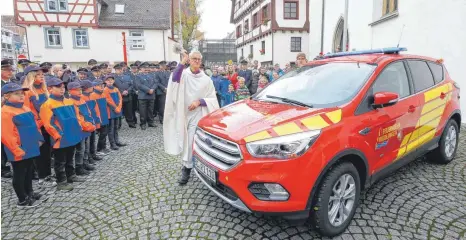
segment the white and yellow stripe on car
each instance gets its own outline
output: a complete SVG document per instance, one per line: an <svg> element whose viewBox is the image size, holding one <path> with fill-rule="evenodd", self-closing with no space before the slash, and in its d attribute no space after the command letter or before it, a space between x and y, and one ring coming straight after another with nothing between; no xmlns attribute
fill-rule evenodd
<svg viewBox="0 0 466 240"><path fill-rule="evenodd" d="M337 110L326 113L315 115L298 120L279 125L272 128L271 129L258 132L249 136L244 139L247 143L266 139L271 138L275 136L283 136L303 132L311 130L319 130L332 125L340 122L342 117L342 113L341 109L337 109Z"/></svg>
<svg viewBox="0 0 466 240"><path fill-rule="evenodd" d="M424 104L421 111L421 115L417 122L415 129L404 137L401 144L395 161L422 145L433 139L438 128L447 103L451 100L452 91L453 87L451 83L448 83L424 92ZM441 93L445 93L447 95L442 100L440 97Z"/></svg>

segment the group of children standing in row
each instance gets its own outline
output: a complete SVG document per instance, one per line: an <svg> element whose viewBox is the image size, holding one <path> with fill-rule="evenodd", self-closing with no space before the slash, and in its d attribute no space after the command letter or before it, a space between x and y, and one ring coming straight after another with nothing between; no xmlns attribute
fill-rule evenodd
<svg viewBox="0 0 466 240"><path fill-rule="evenodd" d="M251 91L246 85L246 81L243 77L237 76L237 83L233 84L231 80L226 76L226 73L223 68L219 67L218 69L214 69L212 78L217 94L217 98L221 107L223 107L235 102L251 97ZM259 92L266 87L269 83L266 75L260 75L258 83L257 92Z"/></svg>
<svg viewBox="0 0 466 240"><path fill-rule="evenodd" d="M118 89L114 85L114 75L107 75L101 80L92 81L87 80L72 82L67 85L69 98L65 98L65 86L62 80L55 77L49 77L46 81L41 67L29 66L24 71L25 77L21 85L11 82L4 85L1 90L2 100L2 136L1 140L3 149L13 168L13 187L18 198L17 207L29 207L37 205L47 199L41 194L33 191L32 182L34 167L37 171L39 176L39 186L43 188L57 186L57 190L73 190L72 183L86 181L80 175L87 175L94 170L96 161L102 160L110 151L106 146L107 135L110 142L120 147L125 146L118 138L118 120L121 116L122 104L122 97ZM56 183L52 178L51 165L52 154L54 161L53 166L56 177Z"/></svg>

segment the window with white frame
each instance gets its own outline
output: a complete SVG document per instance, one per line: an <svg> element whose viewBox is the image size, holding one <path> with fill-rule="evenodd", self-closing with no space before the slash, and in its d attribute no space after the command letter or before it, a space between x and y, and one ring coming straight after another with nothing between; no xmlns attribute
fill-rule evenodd
<svg viewBox="0 0 466 240"><path fill-rule="evenodd" d="M145 48L144 39L144 35L143 31L130 31L129 36L130 34L130 49L135 50L142 50Z"/></svg>
<svg viewBox="0 0 466 240"><path fill-rule="evenodd" d="M291 37L291 52L301 52L301 37Z"/></svg>
<svg viewBox="0 0 466 240"><path fill-rule="evenodd" d="M73 31L74 47L77 48L89 48L89 43L88 30L86 29L74 29Z"/></svg>
<svg viewBox="0 0 466 240"><path fill-rule="evenodd" d="M62 47L61 37L60 30L59 28L46 28L44 29L45 33L45 37L46 47L53 48Z"/></svg>
<svg viewBox="0 0 466 240"><path fill-rule="evenodd" d="M68 11L68 0L45 0L46 11L51 12L64 12Z"/></svg>

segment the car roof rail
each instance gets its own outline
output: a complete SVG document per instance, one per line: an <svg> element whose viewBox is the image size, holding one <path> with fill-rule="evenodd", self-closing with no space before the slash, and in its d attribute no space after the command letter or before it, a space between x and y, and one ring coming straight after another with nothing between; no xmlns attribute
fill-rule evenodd
<svg viewBox="0 0 466 240"><path fill-rule="evenodd" d="M407 51L407 48L401 47L391 47L389 48L385 48L366 50L356 51L346 52L342 52L325 54L322 58L331 58L347 56L351 56L369 54L383 53L384 54L397 54L402 51Z"/></svg>

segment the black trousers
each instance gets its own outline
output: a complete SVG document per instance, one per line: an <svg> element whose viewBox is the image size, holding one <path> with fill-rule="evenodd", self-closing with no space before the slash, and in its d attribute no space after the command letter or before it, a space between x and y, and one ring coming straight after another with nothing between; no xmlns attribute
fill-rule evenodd
<svg viewBox="0 0 466 240"><path fill-rule="evenodd" d="M4 144L1 144L1 170L2 174L4 172L9 172L10 170L8 166L6 166L7 160L7 156L4 148Z"/></svg>
<svg viewBox="0 0 466 240"><path fill-rule="evenodd" d="M153 116L156 117L158 115L159 111L159 103L158 105L159 100L158 95L155 95L154 105L153 110Z"/></svg>
<svg viewBox="0 0 466 240"><path fill-rule="evenodd" d="M115 144L119 142L118 131L118 123L121 118L116 118L108 120L110 121L110 122L108 126L108 135L109 141L111 146L115 146Z"/></svg>
<svg viewBox="0 0 466 240"><path fill-rule="evenodd" d="M139 106L140 122L141 126L143 125L150 124L154 124L154 117L153 113L154 107L154 102L156 102L152 99L140 99L139 102Z"/></svg>
<svg viewBox="0 0 466 240"><path fill-rule="evenodd" d="M92 132L90 137L89 138L89 145L90 145L89 147L90 155L92 155L92 156L96 154L96 132L99 130L95 130L97 131Z"/></svg>
<svg viewBox="0 0 466 240"><path fill-rule="evenodd" d="M100 129L98 130L99 132L98 142L97 147L97 151L102 151L100 150L106 149L106 140L108 132L108 125L101 125Z"/></svg>
<svg viewBox="0 0 466 240"><path fill-rule="evenodd" d="M74 155L75 146L71 146L65 148L55 149L54 154L55 158L54 159L54 167L56 175L57 181L57 183L66 182L68 178L74 175L75 175Z"/></svg>
<svg viewBox="0 0 466 240"><path fill-rule="evenodd" d="M219 104L220 107L221 105L221 95L217 94L216 96Z"/></svg>
<svg viewBox="0 0 466 240"><path fill-rule="evenodd" d="M20 202L24 201L28 195L32 194L33 190L32 185L33 170L33 166L34 158L24 159L25 160L11 162L13 169L13 179L12 183L16 194Z"/></svg>
<svg viewBox="0 0 466 240"><path fill-rule="evenodd" d="M134 93L132 95L132 112L134 123L137 124L137 120L136 113L138 110L138 95Z"/></svg>
<svg viewBox="0 0 466 240"><path fill-rule="evenodd" d="M39 178L42 179L48 176L52 176L51 167L51 152L52 152L50 136L47 132L44 127L41 127L41 132L43 136L45 141L40 148L40 156L36 158L35 159L34 161L36 166Z"/></svg>
<svg viewBox="0 0 466 240"><path fill-rule="evenodd" d="M159 104L158 110L159 116L158 114L160 122L162 122L163 121L165 105L166 98L166 94L164 93L165 94L157 95L158 101L158 106Z"/></svg>
<svg viewBox="0 0 466 240"><path fill-rule="evenodd" d="M133 111L133 105L131 97L128 97L124 98L122 105L123 114L127 123L130 124L134 124Z"/></svg>

